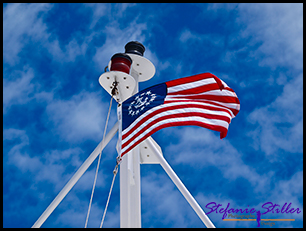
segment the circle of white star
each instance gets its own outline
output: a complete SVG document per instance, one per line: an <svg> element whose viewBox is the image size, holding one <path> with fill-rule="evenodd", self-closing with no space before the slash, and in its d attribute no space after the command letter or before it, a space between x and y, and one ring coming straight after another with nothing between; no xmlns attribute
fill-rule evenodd
<svg viewBox="0 0 306 231"><path fill-rule="evenodd" d="M155 100L156 96L157 95L153 93L150 91L146 91L148 92L144 92L139 95L135 97L134 101L131 102L128 108L128 114L132 116L137 115L142 111L143 111L145 107L149 105Z"/></svg>

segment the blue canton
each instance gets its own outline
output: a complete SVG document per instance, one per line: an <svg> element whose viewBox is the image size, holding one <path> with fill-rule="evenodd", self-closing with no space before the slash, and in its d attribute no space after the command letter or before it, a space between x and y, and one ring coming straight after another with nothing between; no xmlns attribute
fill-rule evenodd
<svg viewBox="0 0 306 231"><path fill-rule="evenodd" d="M162 83L143 90L134 95L123 102L122 107L122 130L126 129L130 124L134 122L137 118L152 108L157 106L163 104L167 93L167 87L165 83Z"/></svg>

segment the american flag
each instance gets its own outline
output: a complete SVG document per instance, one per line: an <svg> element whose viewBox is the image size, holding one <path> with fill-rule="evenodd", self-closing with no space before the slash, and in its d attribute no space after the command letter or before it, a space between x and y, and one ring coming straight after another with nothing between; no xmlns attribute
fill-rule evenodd
<svg viewBox="0 0 306 231"><path fill-rule="evenodd" d="M240 109L240 103L236 94L226 83L211 73L205 73L178 79L159 84L141 91L128 99L122 103L122 122L121 145L121 157L128 152L155 132L165 127L189 125L199 126L220 132L220 139L224 138L227 134L228 128L232 118L236 116Z"/></svg>

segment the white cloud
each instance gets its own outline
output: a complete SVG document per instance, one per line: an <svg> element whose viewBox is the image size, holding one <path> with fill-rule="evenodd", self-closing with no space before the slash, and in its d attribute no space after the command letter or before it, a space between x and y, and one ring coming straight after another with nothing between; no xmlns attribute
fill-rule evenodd
<svg viewBox="0 0 306 231"><path fill-rule="evenodd" d="M238 5L238 3L211 3L213 4L209 4L207 8L207 10L211 10L216 11L220 9L223 9L229 11L236 9Z"/></svg>
<svg viewBox="0 0 306 231"><path fill-rule="evenodd" d="M272 102L269 105L255 109L248 118L249 123L258 125L254 131L250 131L249 136L253 137L255 150L260 149L270 156L268 157L277 160L279 149L289 152L302 152L302 127L303 123L302 116L303 90L302 86L303 80L303 74L292 74L295 73L301 73L302 69L303 43L303 13L301 4L240 4L238 8L240 15L237 21L247 26L240 34L245 37L251 37L251 43L260 43L261 45L250 55L258 60L261 65L268 66L275 70L276 67L285 68L289 68L290 71L266 78L269 82L284 85L283 92ZM260 97L264 97L264 93L261 93Z"/></svg>
<svg viewBox="0 0 306 231"><path fill-rule="evenodd" d="M201 128L187 127L182 129L176 128L167 129L166 132L167 136L174 137L180 141L176 143L168 145L165 149L166 155L171 157L175 164L186 164L194 167L195 168L200 168L210 166L214 166L221 170L224 178L232 180L242 177L248 176L248 180L256 187L263 187L263 182L261 176L256 173L255 169L243 163L241 155L237 149L231 145L229 141L225 139L221 140L218 136L214 135L211 131Z"/></svg>
<svg viewBox="0 0 306 231"><path fill-rule="evenodd" d="M3 130L3 140L13 142L15 143L8 152L3 155L8 158L6 164L15 166L23 173L31 174L34 183L43 182L48 182L52 184L55 192L59 192L65 184L72 176L73 172L79 168L84 160L83 152L79 147L62 150L48 150L40 155L39 156L35 156L27 151L29 150L30 140L25 130L20 130L11 128ZM91 169L86 172L76 185L75 189L84 191L87 190L91 190L95 172L95 169ZM106 178L102 170L99 173L99 179L97 182L96 187L104 187ZM73 168L74 171L67 171L67 168Z"/></svg>
<svg viewBox="0 0 306 231"><path fill-rule="evenodd" d="M145 211L142 215L142 219L143 219L145 223L154 224L164 225L171 224L172 227L181 227L179 228L188 227L193 227L195 222L201 223L200 219L195 214L190 206L176 187L170 180L166 174L167 173L159 174L153 173L147 176L142 177L142 210ZM152 226L155 228L162 228L160 227ZM163 218L159 221L157 220Z"/></svg>
<svg viewBox="0 0 306 231"><path fill-rule="evenodd" d="M39 203L32 203L24 204L21 199L17 199L9 205L14 206L22 207L26 206L24 211L19 212L17 218L21 216L26 216L27 212L31 211L31 216L27 217L28 223L33 226L34 221L46 207L53 199L56 194L60 191L72 176L73 174L84 161L84 153L79 147L62 150L47 150L39 155L34 156L31 152L30 145L32 142L29 138L25 130L22 130L10 128L3 131L3 140L6 146L9 150L3 154L6 168L13 166L17 169L10 177L8 173L5 178L16 177L16 172L23 175L23 180L30 183L14 182L6 189L5 196L20 195L14 191L18 188L23 191L22 198L35 198ZM67 226L80 227L84 227L85 218L87 210L95 172L95 168L91 168L82 176L73 189L65 198L58 208L57 216L51 215L53 224L59 227ZM91 214L91 225L98 226L96 222L100 220L102 216L102 212L100 207L97 202L98 196L96 192ZM109 172L100 170L96 185L96 189L104 189L110 182L105 180L109 178ZM6 217L12 217L14 212L9 211ZM48 185L51 185L52 191L48 190ZM114 221L113 218L107 223ZM80 196L81 192L85 197ZM6 144L12 144L10 147ZM77 216L78 220L74 220Z"/></svg>
<svg viewBox="0 0 306 231"><path fill-rule="evenodd" d="M55 131L65 140L71 142L78 142L83 140L92 139L98 141L102 139L103 129L105 124L105 120L107 113L109 105L102 103L98 94L94 93L81 92L80 94L74 96L69 100L56 100L49 103L46 108L46 111L49 117L49 120L55 124ZM109 124L112 124L114 121L110 120ZM112 115L111 118L116 118L116 116Z"/></svg>
<svg viewBox="0 0 306 231"><path fill-rule="evenodd" d="M56 62L62 63L73 62L75 61L77 57L82 56L84 56L88 47L88 45L96 33L94 32L89 35L84 37L82 44L78 44L78 43L75 38L71 38L73 39L69 41L69 43L63 46L63 50L60 46L59 40L55 39L52 41L45 41L43 45L48 51L52 56Z"/></svg>
<svg viewBox="0 0 306 231"><path fill-rule="evenodd" d="M214 46L223 47L224 45L224 37L219 35L220 34L206 33L201 34L190 30L185 28L181 33L179 37L180 42L182 43L186 43L187 42L190 44L192 44L198 42L204 43L207 46ZM186 49L190 49L190 45L186 46L185 44Z"/></svg>
<svg viewBox="0 0 306 231"><path fill-rule="evenodd" d="M187 28L183 28L178 37L180 53L185 55L184 59L175 57L171 58L171 67L172 71L178 76L187 76L191 73L196 74L194 70L200 71L211 70L210 62L202 61L200 65L200 70L198 61L203 60L215 59L215 55L221 52L225 49L225 36L220 34L209 31L204 31ZM207 26L205 21L203 19L203 25L204 29ZM194 50L191 57L190 49ZM195 57L197 57L195 62L194 59ZM215 52L211 52L212 49Z"/></svg>
<svg viewBox="0 0 306 231"><path fill-rule="evenodd" d="M297 171L291 178L287 180L281 180L277 182L275 188L271 192L271 194L267 200L272 201L282 206L283 204L288 203L286 204L292 203L291 207L298 208L302 213L298 214L296 213L292 214L288 214L290 218L294 218L299 220L303 220L303 207L302 201L299 201L299 197L302 198L303 196L303 171Z"/></svg>
<svg viewBox="0 0 306 231"><path fill-rule="evenodd" d="M226 37L226 46L220 60L224 66L234 68L242 68L238 66L243 61L243 68L249 68L253 63L259 66L259 70L266 71L260 67L270 68L270 72L266 74L249 78L240 79L240 86L244 88L253 86L259 82L266 83L273 86L273 84L285 85L287 79L291 79L295 77L293 73L301 73L303 66L303 4L287 4L282 3L262 4L257 3L251 4L246 4L210 4L207 9L220 14L231 14L236 16L235 20L229 22L235 26L235 30ZM286 78L280 79L277 72L290 69L290 71L284 74ZM249 72L252 76L252 71ZM272 71L276 71L274 74Z"/></svg>
<svg viewBox="0 0 306 231"><path fill-rule="evenodd" d="M3 105L4 115L8 108L14 104L24 104L28 102L31 98L29 95L34 91L34 84L32 83L31 82L34 77L34 73L33 69L28 67L24 67L23 71L19 71L17 70L12 72L9 76L5 76L5 78L3 78ZM7 79L12 79L11 81Z"/></svg>
<svg viewBox="0 0 306 231"><path fill-rule="evenodd" d="M185 30L181 32L179 39L182 43L184 43L188 41L189 40L200 40L201 38L190 31L191 30L186 29Z"/></svg>
<svg viewBox="0 0 306 231"><path fill-rule="evenodd" d="M25 65L21 71L17 69L11 72L5 71L4 70L3 87L3 114L6 115L9 109L14 105L24 105L29 104L31 100L35 100L37 102L41 103L50 102L53 98L53 91L47 92L42 90L40 83L36 81L35 77L36 75L35 70L31 67Z"/></svg>
<svg viewBox="0 0 306 231"><path fill-rule="evenodd" d="M147 27L145 23L136 23L136 20L133 20L125 29L121 29L117 23L113 22L106 26L103 31L106 35L106 40L103 46L99 48L97 48L96 53L93 59L98 67L102 70L108 63L111 57L116 53L124 53L125 50L124 47L128 42L133 41L137 41L142 42L145 40L145 36L143 33Z"/></svg>
<svg viewBox="0 0 306 231"><path fill-rule="evenodd" d="M242 51L248 52L247 60L257 60L260 66L267 66L275 70L278 67L284 67L293 68L297 70L302 70L303 50L303 12L302 4L279 3L263 4L256 3L252 4L239 4L235 7L232 5L225 5L221 4L216 7L211 8L215 10L221 10L230 6L237 12L236 24L241 26L240 32L231 34L228 39L229 47L240 45L238 50L226 50L224 61L235 63L239 58L238 54ZM242 46L241 40L245 42L245 46ZM252 50L249 48L257 48ZM246 38L248 40L242 40Z"/></svg>
<svg viewBox="0 0 306 231"><path fill-rule="evenodd" d="M96 26L99 21L99 20L103 20L103 16L104 17L111 21L115 21L123 17L123 15L129 7L132 7L136 5L135 3L119 3L115 4L105 3L85 3L84 6L89 7L92 9L93 13L92 20L89 28L92 29Z"/></svg>
<svg viewBox="0 0 306 231"><path fill-rule="evenodd" d="M254 141L253 146L256 149L260 149L272 158L272 156L275 161L281 153L277 150L282 149L287 152L298 153L302 153L303 145L302 141L303 137L303 75L301 74L295 79L285 85L284 89L281 95L277 97L275 101L268 105L254 110L248 117L248 122L258 125L256 129L249 132L249 136L251 136Z"/></svg>
<svg viewBox="0 0 306 231"><path fill-rule="evenodd" d="M22 171L24 172L29 171L37 171L41 165L40 160L37 158L31 158L27 152L23 150L29 145L29 138L24 130L22 130L10 128L11 129L5 129L3 132L3 141L13 141L17 143L7 152L9 153L4 153L4 156L8 158L8 163L12 164L16 166Z"/></svg>
<svg viewBox="0 0 306 231"><path fill-rule="evenodd" d="M63 211L53 220L53 227L65 227L84 228L88 207L90 193L87 198L83 198L78 195L73 191L68 194L64 201L59 205L58 209ZM97 198L102 196L95 193L87 226L89 228L95 228L100 227L101 222L104 210L104 205L95 202ZM104 221L103 228L112 227L110 228L115 228L120 226L120 214L119 203L112 212L109 208ZM90 183L94 180L90 179ZM106 203L106 197L105 200Z"/></svg>
<svg viewBox="0 0 306 231"><path fill-rule="evenodd" d="M252 55L259 60L259 64L275 68L278 66L283 66L292 67L299 70L302 70L303 44L303 7L302 3L300 4L279 3L279 4L272 3L270 4L238 4L239 16L236 22L247 25L240 35L245 36L251 36L253 45L255 43L262 43L259 47Z"/></svg>
<svg viewBox="0 0 306 231"><path fill-rule="evenodd" d="M8 140L13 140L17 138L19 138L21 140L22 146L27 145L29 144L29 140L27 135L26 134L24 130L15 129L13 128L8 128L10 129L5 129L3 132L3 141Z"/></svg>
<svg viewBox="0 0 306 231"><path fill-rule="evenodd" d="M229 47L237 47L240 41L248 41L244 44L240 44L237 49L225 49L222 61L228 63L235 63L240 61L240 54L246 54L245 61L256 61L260 66L269 67L273 70L281 69L273 74L269 73L251 79L241 80L240 87L251 87L260 82L267 83L273 88L275 84L284 86L283 91L277 94L275 100L268 105L256 108L248 117L249 122L258 126L247 134L253 138L253 146L256 150L260 149L272 158L272 153L276 161L279 149L291 152L302 152L302 127L303 123L302 116L302 102L303 91L302 87L303 79L302 69L303 53L303 15L302 4L281 4L220 4L210 5L209 9L220 12L222 9L233 10L237 14L236 22L241 28L238 32L231 34L228 41ZM265 97L266 92L258 92L255 97ZM251 93L241 97L247 99ZM284 69L289 70L284 73ZM256 100L253 96L252 100Z"/></svg>
<svg viewBox="0 0 306 231"><path fill-rule="evenodd" d="M89 27L91 29L93 29L97 23L100 18L107 14L108 10L108 6L107 4L97 3L85 3L85 6L90 7L92 8L93 12L92 21Z"/></svg>
<svg viewBox="0 0 306 231"><path fill-rule="evenodd" d="M68 62L74 62L77 57L85 54L88 47L88 44L92 39L96 32L91 32L88 36L84 36L83 42L79 45L75 38L74 38L66 44L61 44L56 35L48 32L48 25L43 21L43 17L52 9L52 4L21 4L9 4L4 8L3 23L3 57L5 62L11 65L19 64L20 54L25 46L30 45L34 45L36 51L42 50L45 53L44 47L53 57L54 61L61 63Z"/></svg>
<svg viewBox="0 0 306 231"><path fill-rule="evenodd" d="M8 153L3 154L8 157L8 163L17 167L22 173L29 172L36 175L35 179L38 181L42 181L47 180L53 183L59 182L58 178L59 178L64 171L64 167L61 162L57 165L54 165L54 161L53 161L56 157L62 159L67 155L62 155L60 154L55 156L51 155L48 157L53 157L46 160L40 156L30 156L30 153L28 153L29 139L28 135L27 135L25 130L20 130L11 128L3 130L3 138L5 142L7 140L12 141L17 143L12 146ZM71 151L75 153L75 149Z"/></svg>
<svg viewBox="0 0 306 231"><path fill-rule="evenodd" d="M123 28L119 21L119 20L125 17L129 10L138 5L133 3L104 4L96 3L98 4L84 4L88 7L92 8L94 15L91 23L91 27L93 27L99 22L103 23L103 30L95 33L98 35L106 36L103 46L96 48L96 52L93 58L94 63L95 62L97 70L103 71L104 67L108 65L111 57L116 53L124 52L125 51L124 47L128 42L133 41L138 41L144 44L146 48L144 56L148 59L157 67L158 67L157 71L159 72L169 66L169 61L161 62L155 54L149 48L150 44L144 42L151 36L150 29L150 25L143 21L139 22L140 13L134 16L133 20L126 22L126 24Z"/></svg>
<svg viewBox="0 0 306 231"><path fill-rule="evenodd" d="M133 5L119 4L106 4L89 5L93 10L92 21L87 24L90 30L101 25L102 29L84 34L84 38L73 38L64 45L55 34L48 34L48 25L43 20L45 15L53 6L48 4L8 4L3 10L3 60L10 65L17 65L23 55L22 49L34 41L36 51L46 50L51 54L53 63L62 64L75 61L77 57L85 55L91 41L105 34L105 44L97 49L93 59L98 69L103 70L114 53L124 52L124 45L131 40L138 40L149 48L150 44L145 44L151 34L147 31L150 26L149 21L140 21L137 15L132 21L119 24L118 18L122 18ZM249 53L248 59L258 60L259 64L266 67L290 68L302 72L302 8L297 5L241 5L233 4L219 5L209 5L208 9L217 11L223 8L236 11L238 17L237 21L244 29L230 36L228 43L234 43L234 37L250 38L249 43L236 50L224 50L224 61L233 62L241 54L249 51L247 46L258 47L256 51ZM302 172L296 173L291 179L278 182L272 182L276 177L274 172L257 173L255 167L243 163L241 151L227 140L221 140L213 132L200 128L189 128L180 129L173 128L163 130L167 136L177 138L180 142L171 144L164 149L165 156L173 163L180 166L184 165L194 169L214 166L222 171L223 177L231 181L245 177L253 186L254 194L271 195L268 199L281 203L289 198L295 206L302 206L297 197L302 194ZM47 103L46 110L43 115L49 129L54 125L51 132L73 145L86 140L101 141L108 105L100 94L84 92L64 100L54 97L56 88L47 93L35 79L36 71L33 67L26 66L21 70L15 70L3 79L3 104L4 114L13 104L27 104L30 100ZM254 141L254 150L262 149L270 159L277 158L278 150L302 153L303 121L302 117L303 75L295 76L286 75L289 71L269 77L271 81L284 86L283 93L268 105L254 110L248 118L249 123L256 124L258 128L248 134ZM9 128L3 131L3 141L16 142L4 156L8 159L7 164L16 166L20 172L38 182L48 182L54 186L54 191L58 192L72 175L66 168L67 163L75 170L82 162L84 157L82 149L72 148L64 150L47 150L39 156L32 156L29 137L25 130ZM149 204L149 209L144 210L143 219L155 223L155 213L163 214L165 223L179 227L189 227L198 222L197 217L191 216L192 210L176 188L165 174L159 175L153 174L143 178L143 202ZM83 227L85 219L88 203L75 193L70 193L64 208L65 212L56 217L54 224ZM156 66L158 72L171 67L172 79L190 70L192 65L185 65L175 57L163 61L147 48L145 54ZM221 48L225 43L225 38L209 34L196 33L188 27L182 30L176 40L189 43L206 43ZM90 192L94 176L94 169L82 177L74 189L79 193L83 191ZM208 195L199 193L195 196L201 205L217 199L219 203L235 202L228 198L218 195ZM90 225L98 227L103 212L98 203L94 202ZM106 226L119 226L119 206L115 210L107 213ZM28 189L35 191L41 200L49 200L50 194L39 192L35 184ZM110 182L102 181L107 175L99 174L97 186L103 187ZM115 116L112 111L109 129L114 122ZM275 183L275 189L271 186Z"/></svg>
<svg viewBox="0 0 306 231"><path fill-rule="evenodd" d="M18 54L29 40L30 37L36 41L44 39L48 36L46 33L46 26L43 22L41 13L46 12L53 7L49 4L35 4L16 3L12 4L8 4L3 10L3 57L4 61L12 65L16 64L19 60Z"/></svg>

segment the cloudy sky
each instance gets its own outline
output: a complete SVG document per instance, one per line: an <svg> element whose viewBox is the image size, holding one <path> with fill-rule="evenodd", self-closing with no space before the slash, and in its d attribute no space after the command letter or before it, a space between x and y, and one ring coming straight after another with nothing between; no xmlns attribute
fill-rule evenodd
<svg viewBox="0 0 306 231"><path fill-rule="evenodd" d="M102 139L110 98L109 94L99 85L98 79L113 54L124 51L125 43L135 40L144 44L146 50L144 54L156 67L156 75L147 82L140 83L140 89L174 79L206 72L211 72L226 82L238 95L241 105L240 112L230 125L227 137L221 141L217 132L193 126L167 128L157 132L152 136L162 148L165 158L204 210L208 212L206 205L211 202L238 209L253 208L264 212L262 205L267 202L282 206L286 203L303 211L303 98L303 4L3 4L3 227L31 227L65 184ZM141 165L142 227L205 227L167 175L159 165ZM84 227L97 161L95 162L41 227ZM88 227L99 227L113 174L116 152L117 136L104 148ZM106 218L103 227L120 227L119 198L119 176L115 184ZM296 219L293 221L277 221L272 227L303 227L302 214L275 213L270 212L260 218ZM222 221L222 214L214 212L208 215L216 227L257 227L257 222L233 221ZM116 123L116 102L112 107L108 130Z"/></svg>

